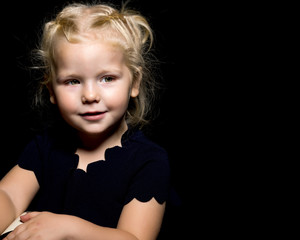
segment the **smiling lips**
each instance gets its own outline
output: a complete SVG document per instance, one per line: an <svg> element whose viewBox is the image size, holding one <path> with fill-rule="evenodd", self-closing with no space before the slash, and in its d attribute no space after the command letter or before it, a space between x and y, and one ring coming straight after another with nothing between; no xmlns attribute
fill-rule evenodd
<svg viewBox="0 0 300 240"><path fill-rule="evenodd" d="M87 113L79 114L79 115L86 120L91 121L93 121L98 120L103 118L106 112L85 112Z"/></svg>

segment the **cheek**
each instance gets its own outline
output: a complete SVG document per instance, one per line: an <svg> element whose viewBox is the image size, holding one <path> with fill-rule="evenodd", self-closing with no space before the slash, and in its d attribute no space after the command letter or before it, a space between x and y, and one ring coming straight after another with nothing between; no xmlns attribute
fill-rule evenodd
<svg viewBox="0 0 300 240"><path fill-rule="evenodd" d="M117 89L117 90L112 91L108 91L102 94L102 99L105 103L105 105L109 108L119 108L127 110L127 108L130 96L129 90L127 91Z"/></svg>
<svg viewBox="0 0 300 240"><path fill-rule="evenodd" d="M71 111L77 108L75 103L77 102L74 95L66 93L61 94L60 92L57 92L56 97L56 103L59 109L65 111Z"/></svg>
<svg viewBox="0 0 300 240"><path fill-rule="evenodd" d="M74 108L74 104L72 104L72 102L67 100L65 101L58 101L57 105L60 110L68 111L68 112L73 110Z"/></svg>

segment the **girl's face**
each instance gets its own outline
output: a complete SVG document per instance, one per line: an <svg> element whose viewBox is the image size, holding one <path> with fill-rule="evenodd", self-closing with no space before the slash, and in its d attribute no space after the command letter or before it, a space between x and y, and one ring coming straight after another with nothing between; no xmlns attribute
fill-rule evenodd
<svg viewBox="0 0 300 240"><path fill-rule="evenodd" d="M102 133L112 128L118 127L118 124L125 124L125 120L124 115L127 109L130 97L136 97L139 92L138 84L132 86L132 75L125 63L125 61L122 50L106 42L101 42L97 41L72 44L64 40L59 40L57 44L55 53L56 61L56 75L50 87L50 99L52 103L57 105L64 120L82 134L93 135Z"/></svg>

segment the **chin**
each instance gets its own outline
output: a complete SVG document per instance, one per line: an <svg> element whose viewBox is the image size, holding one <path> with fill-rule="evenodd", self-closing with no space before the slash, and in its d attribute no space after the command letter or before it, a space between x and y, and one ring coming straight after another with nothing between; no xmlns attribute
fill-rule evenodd
<svg viewBox="0 0 300 240"><path fill-rule="evenodd" d="M99 130L79 130L80 134L92 136L98 136L105 133L105 130L101 130L103 129Z"/></svg>

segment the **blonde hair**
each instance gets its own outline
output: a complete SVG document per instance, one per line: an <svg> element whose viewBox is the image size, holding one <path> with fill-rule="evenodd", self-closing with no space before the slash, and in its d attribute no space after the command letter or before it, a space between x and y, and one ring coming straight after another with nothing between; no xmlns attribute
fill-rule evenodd
<svg viewBox="0 0 300 240"><path fill-rule="evenodd" d="M91 32L96 34L96 36L111 41L119 46L123 49L127 67L130 69L133 77L133 84L140 79L140 88L139 95L135 98L130 99L126 115L127 123L133 126L144 126L148 121L148 117L155 99L156 82L153 76L153 71L149 69L153 66L155 60L150 50L153 43L153 32L148 22L141 14L136 11L126 9L124 4L120 10L106 4L91 4L73 3L64 7L57 15L54 19L45 23L39 47L35 52L39 65L35 67L43 70L44 76L39 88L36 100L37 105L43 103L42 93L53 79L55 71L55 41L59 38L63 37L68 41L73 43L80 42L85 34ZM108 35L106 30L110 30ZM100 34L105 30L105 34Z"/></svg>

